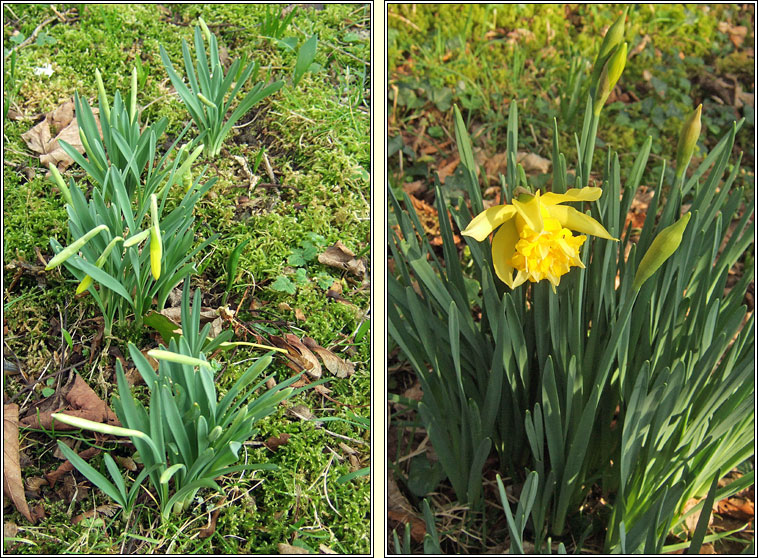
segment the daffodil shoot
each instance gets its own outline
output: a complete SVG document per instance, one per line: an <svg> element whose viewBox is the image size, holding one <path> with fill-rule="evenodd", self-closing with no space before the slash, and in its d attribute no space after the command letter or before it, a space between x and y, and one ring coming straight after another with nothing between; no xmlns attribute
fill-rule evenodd
<svg viewBox="0 0 758 558"><path fill-rule="evenodd" d="M587 234L610 240L615 240L599 222L571 207L559 204L570 202L597 201L603 191L596 187L587 187L579 189L570 189L564 194L549 193L523 194L512 200L512 204L497 205L486 210L475 217L462 233L481 242L495 230L492 246L493 263L497 276L513 290L528 280L532 282L549 280L554 290L559 285L561 277L573 267L584 267L579 252ZM583 233L575 236L572 231Z"/></svg>

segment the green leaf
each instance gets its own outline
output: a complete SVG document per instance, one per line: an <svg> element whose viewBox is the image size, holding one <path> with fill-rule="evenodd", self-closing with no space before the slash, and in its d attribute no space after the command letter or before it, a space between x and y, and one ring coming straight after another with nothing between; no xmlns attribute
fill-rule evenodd
<svg viewBox="0 0 758 558"><path fill-rule="evenodd" d="M91 482L107 495L115 502L125 508L126 504L117 488L100 473L91 466L75 452L60 440L58 440L58 447L65 457Z"/></svg>
<svg viewBox="0 0 758 558"><path fill-rule="evenodd" d="M317 35L314 34L300 47L293 75L293 85L297 86L299 82L305 74L315 58L317 49L318 39Z"/></svg>
<svg viewBox="0 0 758 558"><path fill-rule="evenodd" d="M293 295L296 293L296 288L294 283L287 277L283 276L279 276L276 280L271 286L272 289L280 292L284 292Z"/></svg>

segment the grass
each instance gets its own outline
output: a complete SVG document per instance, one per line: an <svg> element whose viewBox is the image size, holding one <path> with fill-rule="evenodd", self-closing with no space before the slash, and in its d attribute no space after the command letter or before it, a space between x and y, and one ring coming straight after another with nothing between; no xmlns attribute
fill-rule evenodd
<svg viewBox="0 0 758 558"><path fill-rule="evenodd" d="M584 111L583 101L571 106L571 81L578 78L582 92L605 29L621 13L617 7L598 5L504 5L453 5L439 8L421 5L390 5L388 15L389 119L389 169L397 184L428 178L454 155L448 140L452 137L452 103L459 104L469 129L476 128L474 144L486 158L505 151L507 110L512 99L519 103L521 150L550 158L553 118L558 118L560 131L575 129ZM653 135L651 177L659 177L661 160L674 160L680 120L699 103L703 102L703 130L696 159L701 159L735 120L745 117L747 122L736 138L735 154L744 151L742 185L754 184L754 109L752 101L735 102L736 89L753 94L753 59L746 47L752 43L752 7L731 5L641 5L630 8L625 35L631 53L615 96L611 95L600 126L594 168L601 169L604 145L609 144L620 153L622 166L628 167L648 134ZM575 156L574 138L564 132L560 142L568 160ZM733 32L744 25L744 42ZM722 88L711 85L719 80L733 84Z"/></svg>
<svg viewBox="0 0 758 558"><path fill-rule="evenodd" d="M253 107L227 138L219 158L197 160L193 173L209 165L209 176L218 176L218 183L196 208L197 241L219 232L221 239L197 258L200 274L191 280L204 294L203 306L218 307L224 293L229 255L240 242L247 241L227 302L240 321L258 332L307 336L357 365L352 377L327 381L330 399L308 390L264 421L259 436L246 448L249 461L277 463L279 471L222 479L228 498L201 492L204 502L161 526L155 506L146 498L129 522L102 514L74 525L70 518L109 501L76 472L84 500L63 499L47 486L29 506L43 505L45 517L32 526L14 509L4 519L20 526L17 536L28 542L6 544L6 550L23 553L276 553L280 543L318 550L320 544L342 553L368 553L370 486L367 475L339 483L340 477L369 464L369 431L354 417L370 417L370 337L353 338L370 305L369 283L312 259L296 267L287 260L306 241L315 239L320 251L339 240L355 253L367 255L370 244L370 167L368 77L370 68L369 7L360 5L328 5L322 9L300 7L279 39L260 36L259 28L267 13L264 5L85 5L60 8L67 21L53 20L42 29L51 39L19 49L15 82L20 85L11 109L21 117L4 122L4 262L7 278L23 267L16 281L4 283L4 353L11 362L17 361L27 381L18 376L6 377L5 393L21 406L21 416L39 399L49 377L65 379L71 363L106 402L114 388L114 354L128 355L128 341L145 350L157 346L151 333L128 326L116 327L107 353L96 343L99 313L89 297L73 298L74 281L66 272L34 272L52 255L48 238L66 239L66 216L60 196L51 195L51 184L38 160L20 138L38 118L72 97L75 90L91 100L96 96L94 70L99 67L108 93L128 91L131 68L139 58L141 81L137 102L143 108L141 122L169 119L165 148L190 118L171 88L157 52L162 43L176 66L181 66L181 38L189 39L200 14L233 58L245 56L261 61L263 77L267 71L286 80L283 90ZM38 431L22 430L20 445L24 457L23 478L52 471L60 462L52 456L55 439ZM5 5L4 46L10 50L15 31L29 38L39 24L56 14L46 5ZM295 88L290 79L299 45L315 33L320 38L315 64ZM221 390L259 353L240 350L225 356L228 376L219 380ZM214 505L221 505L216 531L208 538L197 537ZM262 149L272 172L262 162L256 172L260 185L251 189L240 156L251 172ZM74 341L74 354L62 363L61 327L67 328ZM287 409L297 405L306 405L321 423L299 419ZM272 452L262 442L285 432L290 441ZM272 288L281 277L293 278L294 294ZM327 289L336 281L342 288L342 303L327 297ZM55 71L51 76L35 75L33 69L49 62ZM285 379L293 373L277 360L277 379ZM66 172L83 185L82 171L74 165ZM270 12L278 17L281 6Z"/></svg>

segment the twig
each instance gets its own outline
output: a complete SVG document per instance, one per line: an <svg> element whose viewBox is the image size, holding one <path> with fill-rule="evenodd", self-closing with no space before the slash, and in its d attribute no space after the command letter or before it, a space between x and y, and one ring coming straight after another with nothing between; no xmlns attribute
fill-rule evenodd
<svg viewBox="0 0 758 558"><path fill-rule="evenodd" d="M31 35L15 48L18 50L30 44L34 41L39 33L45 26L54 21L58 20L58 16L47 19L37 26Z"/></svg>
<svg viewBox="0 0 758 558"><path fill-rule="evenodd" d="M410 26L416 30L421 32L421 29L416 25L412 22L406 18L398 14L392 12L388 12L388 17L393 17L400 20L404 23Z"/></svg>
<svg viewBox="0 0 758 558"><path fill-rule="evenodd" d="M267 155L264 150L263 154L263 158L267 173L272 183L276 185L278 182L275 176Z"/></svg>
<svg viewBox="0 0 758 558"><path fill-rule="evenodd" d="M356 443L362 445L369 445L369 443L363 440L353 438L332 432L327 429L322 427L324 431L325 432L336 437Z"/></svg>

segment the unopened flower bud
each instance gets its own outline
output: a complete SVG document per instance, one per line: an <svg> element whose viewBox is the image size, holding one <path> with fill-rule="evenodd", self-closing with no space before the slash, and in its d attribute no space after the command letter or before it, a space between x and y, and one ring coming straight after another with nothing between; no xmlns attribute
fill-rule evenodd
<svg viewBox="0 0 758 558"><path fill-rule="evenodd" d="M607 61L615 48L623 41L625 22L628 8L625 8L623 12L609 28L605 35L594 64L590 83L595 84Z"/></svg>
<svg viewBox="0 0 758 558"><path fill-rule="evenodd" d="M621 75L625 66L627 55L627 44L626 42L618 46L606 63L599 77L594 101L593 110L596 117L599 116L601 110Z"/></svg>
<svg viewBox="0 0 758 558"><path fill-rule="evenodd" d="M680 178L683 174L691 158L701 131L701 123L702 103L697 108L690 113L685 120L682 126L677 147L676 172L676 177Z"/></svg>

